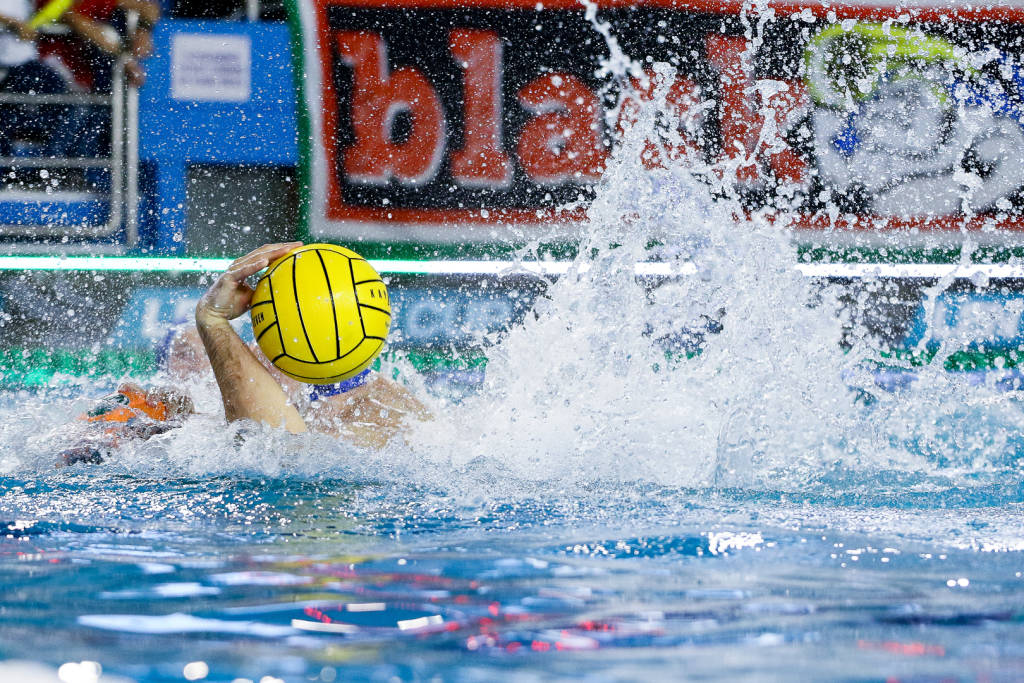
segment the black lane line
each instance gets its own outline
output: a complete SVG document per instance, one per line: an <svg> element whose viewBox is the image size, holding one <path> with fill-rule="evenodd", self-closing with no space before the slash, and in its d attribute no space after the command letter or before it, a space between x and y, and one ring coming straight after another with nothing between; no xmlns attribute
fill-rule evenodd
<svg viewBox="0 0 1024 683"><path fill-rule="evenodd" d="M297 269L297 259L292 268L293 291L295 299L300 325L301 326L315 364L320 362L312 345L305 326L301 309L301 303L298 295L297 284L297 277L296 273Z"/></svg>
<svg viewBox="0 0 1024 683"><path fill-rule="evenodd" d="M357 306L357 313L359 317L361 325L362 330L362 334L365 339L366 336L366 331L365 324L363 320L361 311L358 305ZM354 259L349 258L349 265L351 280L354 284L355 281L354 270L352 262ZM358 294L356 297L357 304L358 304Z"/></svg>
<svg viewBox="0 0 1024 683"><path fill-rule="evenodd" d="M259 335L256 340L258 344L261 338L273 327L278 325L278 322L275 320L272 324L267 326Z"/></svg>
<svg viewBox="0 0 1024 683"><path fill-rule="evenodd" d="M324 272L324 276L329 290L329 299L331 303L331 309L334 322L334 326L336 337L336 357L340 355L340 336L338 326L337 313L334 303L333 291L331 286L330 277L320 250L316 250L317 255L321 263L322 268Z"/></svg>
<svg viewBox="0 0 1024 683"><path fill-rule="evenodd" d="M383 313L391 317L390 312L385 309L380 308L369 304L360 303L359 306L369 308ZM368 335L363 335L366 336Z"/></svg>
<svg viewBox="0 0 1024 683"><path fill-rule="evenodd" d="M273 291L273 280L268 280L268 288L271 298L271 302L276 320L281 319L276 309L276 304ZM286 349L283 338L283 332L279 324L277 327L279 333L279 337L282 349ZM280 267L281 263L277 265Z"/></svg>

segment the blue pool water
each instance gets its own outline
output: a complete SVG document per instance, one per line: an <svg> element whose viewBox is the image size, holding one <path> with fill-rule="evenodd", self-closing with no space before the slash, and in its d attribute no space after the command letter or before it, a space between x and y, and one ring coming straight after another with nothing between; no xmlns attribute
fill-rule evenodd
<svg viewBox="0 0 1024 683"><path fill-rule="evenodd" d="M861 366L865 346L844 353L829 296L793 274L791 246L771 232L733 239L714 220L700 223L702 275L648 290L632 276L637 252L621 247L552 285L532 316L489 349L486 382L457 401L431 395L400 367L434 415L383 451L363 451L325 437L226 424L210 377L187 385L199 412L180 429L122 447L102 465L54 468L69 422L110 385L69 384L0 396L0 661L0 680L94 682L97 664L112 681L555 680L680 680L1011 681L1024 679L1024 482L1021 398L1002 378L946 373L940 357L912 382L891 386ZM723 330L703 340L700 356L670 361L659 340L712 306L725 308Z"/></svg>
<svg viewBox="0 0 1024 683"><path fill-rule="evenodd" d="M886 479L844 483L839 495L820 482L815 493L672 488L595 482L589 490L477 503L398 483L240 476L155 479L101 470L0 478L0 517L6 532L0 543L0 658L31 660L57 667L68 662L99 661L105 673L140 681L182 681L186 673L209 670L205 680L433 680L638 679L1008 681L1024 679L1024 535L1021 528L1024 480L1008 472L967 488L941 488L939 481Z"/></svg>

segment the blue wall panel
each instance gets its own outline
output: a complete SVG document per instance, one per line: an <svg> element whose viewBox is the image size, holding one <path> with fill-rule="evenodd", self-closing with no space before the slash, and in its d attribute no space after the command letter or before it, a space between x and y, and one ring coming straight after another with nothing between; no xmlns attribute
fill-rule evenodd
<svg viewBox="0 0 1024 683"><path fill-rule="evenodd" d="M155 191L158 205L147 232L152 236L151 246L159 253L181 253L184 248L183 236L186 230L186 206L185 169L188 164L271 165L296 165L298 161L297 128L288 27L282 24L169 20L160 23L155 33L155 55L147 61L148 78L140 93L140 161L155 169ZM251 46L250 69L251 95L244 101L200 101L174 97L172 93L172 43L175 35L216 37L223 36L228 40L247 37Z"/></svg>

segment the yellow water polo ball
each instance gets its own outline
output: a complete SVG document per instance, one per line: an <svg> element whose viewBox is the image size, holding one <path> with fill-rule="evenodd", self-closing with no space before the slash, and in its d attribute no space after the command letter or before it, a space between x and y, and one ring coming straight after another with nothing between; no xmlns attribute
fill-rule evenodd
<svg viewBox="0 0 1024 683"><path fill-rule="evenodd" d="M256 286L250 310L254 335L261 349L276 367L288 376L309 384L329 384L349 379L366 369L381 351L390 328L391 316L389 296L384 282L368 261L349 249L329 244L311 244L296 248L270 264Z"/></svg>

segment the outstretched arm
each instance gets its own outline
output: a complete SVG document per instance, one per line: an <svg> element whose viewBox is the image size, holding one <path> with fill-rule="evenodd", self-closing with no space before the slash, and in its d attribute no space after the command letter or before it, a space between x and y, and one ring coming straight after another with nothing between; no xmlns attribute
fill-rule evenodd
<svg viewBox="0 0 1024 683"><path fill-rule="evenodd" d="M30 27L27 22L23 22L8 16L0 14L0 31L10 32L16 34L22 41L34 41L36 37L36 31Z"/></svg>
<svg viewBox="0 0 1024 683"><path fill-rule="evenodd" d="M306 432L306 424L281 387L229 324L230 320L244 314L249 308L254 290L245 283L246 278L254 274L301 243L293 242L266 245L238 259L220 276L203 296L196 308L196 324L221 392L227 420L253 419L275 427L284 426L290 433Z"/></svg>

